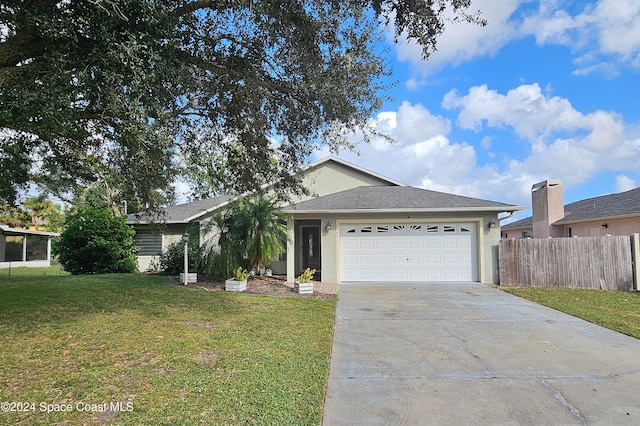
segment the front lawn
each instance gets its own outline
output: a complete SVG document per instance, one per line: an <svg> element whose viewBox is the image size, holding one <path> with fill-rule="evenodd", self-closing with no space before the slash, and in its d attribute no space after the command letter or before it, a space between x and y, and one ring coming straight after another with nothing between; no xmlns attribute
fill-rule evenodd
<svg viewBox="0 0 640 426"><path fill-rule="evenodd" d="M557 288L502 288L502 290L526 299L572 315L602 326L640 339L640 292L619 292L595 290Z"/></svg>
<svg viewBox="0 0 640 426"><path fill-rule="evenodd" d="M0 412L0 424L284 424L320 424L330 356L336 298L273 297L187 289L170 285L165 277L128 274L117 275L70 276L51 270L14 270L10 280L5 272L0 274L0 401L16 401L11 408L25 410L21 412Z"/></svg>

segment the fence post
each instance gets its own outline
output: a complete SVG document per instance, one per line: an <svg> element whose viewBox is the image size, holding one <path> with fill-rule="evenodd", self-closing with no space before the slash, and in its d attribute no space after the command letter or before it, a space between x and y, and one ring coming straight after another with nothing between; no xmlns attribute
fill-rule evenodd
<svg viewBox="0 0 640 426"><path fill-rule="evenodd" d="M639 292L640 268L640 234L634 232L631 236L631 253L632 257L633 279L633 289Z"/></svg>

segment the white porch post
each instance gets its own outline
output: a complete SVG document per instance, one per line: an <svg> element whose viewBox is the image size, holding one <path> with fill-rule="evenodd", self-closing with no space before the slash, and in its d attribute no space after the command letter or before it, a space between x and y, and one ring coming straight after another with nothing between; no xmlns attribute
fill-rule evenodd
<svg viewBox="0 0 640 426"><path fill-rule="evenodd" d="M50 262L51 260L51 237L48 237L47 242L47 252L46 250L47 256L47 262Z"/></svg>
<svg viewBox="0 0 640 426"><path fill-rule="evenodd" d="M289 218L287 222L287 257L286 255L287 263L287 282L293 283L295 280L295 259L296 255L295 250L295 222L293 218Z"/></svg>
<svg viewBox="0 0 640 426"><path fill-rule="evenodd" d="M25 262L27 261L27 235L24 235L23 241L22 254L22 261Z"/></svg>

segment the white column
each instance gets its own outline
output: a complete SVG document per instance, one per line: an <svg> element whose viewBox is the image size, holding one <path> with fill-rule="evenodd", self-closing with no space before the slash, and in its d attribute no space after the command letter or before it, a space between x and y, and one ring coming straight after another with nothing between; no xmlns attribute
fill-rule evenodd
<svg viewBox="0 0 640 426"><path fill-rule="evenodd" d="M293 218L289 218L287 222L287 232L288 236L287 241L287 257L287 282L293 283L295 280L295 260L296 256L295 249L295 222Z"/></svg>
<svg viewBox="0 0 640 426"><path fill-rule="evenodd" d="M47 261L50 262L51 260L51 237L48 237L47 244Z"/></svg>

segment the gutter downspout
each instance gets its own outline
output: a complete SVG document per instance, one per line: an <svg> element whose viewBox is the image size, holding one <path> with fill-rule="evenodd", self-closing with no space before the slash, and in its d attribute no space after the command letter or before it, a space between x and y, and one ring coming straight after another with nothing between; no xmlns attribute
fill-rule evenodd
<svg viewBox="0 0 640 426"><path fill-rule="evenodd" d="M500 223L502 221L510 218L514 215L515 211L511 211L507 216L501 218L499 217L498 219Z"/></svg>

